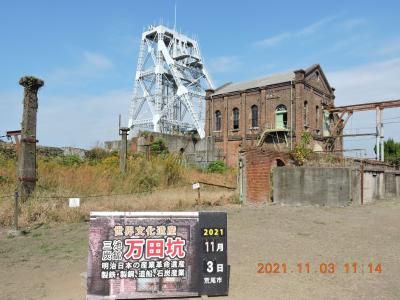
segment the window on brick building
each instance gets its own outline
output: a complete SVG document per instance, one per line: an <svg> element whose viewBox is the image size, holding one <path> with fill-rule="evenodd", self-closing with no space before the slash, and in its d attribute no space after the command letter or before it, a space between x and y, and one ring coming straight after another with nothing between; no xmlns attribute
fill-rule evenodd
<svg viewBox="0 0 400 300"><path fill-rule="evenodd" d="M285 105L278 105L275 111L275 128L278 129L282 129L287 128L287 109Z"/></svg>
<svg viewBox="0 0 400 300"><path fill-rule="evenodd" d="M218 109L215 113L215 131L221 131L221 113Z"/></svg>
<svg viewBox="0 0 400 300"><path fill-rule="evenodd" d="M303 113L303 120L304 126L308 126L308 102L306 101L304 102Z"/></svg>
<svg viewBox="0 0 400 300"><path fill-rule="evenodd" d="M234 108L233 111L233 129L235 130L239 129L239 110L238 108Z"/></svg>
<svg viewBox="0 0 400 300"><path fill-rule="evenodd" d="M316 129L319 130L320 126L320 111L319 106L316 106L316 116L315 114L316 118Z"/></svg>
<svg viewBox="0 0 400 300"><path fill-rule="evenodd" d="M258 107L257 105L253 105L251 108L251 118L252 116L251 120L252 128L254 128L258 127Z"/></svg>

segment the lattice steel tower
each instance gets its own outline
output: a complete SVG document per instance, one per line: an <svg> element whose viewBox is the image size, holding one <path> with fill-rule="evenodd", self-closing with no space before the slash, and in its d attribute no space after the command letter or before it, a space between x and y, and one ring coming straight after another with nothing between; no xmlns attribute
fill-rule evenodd
<svg viewBox="0 0 400 300"><path fill-rule="evenodd" d="M150 26L142 35L139 55L134 85L133 97L130 110L129 125L131 129L144 128L151 129L157 132L170 133L181 133L196 128L201 138L205 137L204 125L205 109L205 89L210 88L215 88L204 66L198 43L194 38L190 38L176 31L160 25L156 27Z"/></svg>

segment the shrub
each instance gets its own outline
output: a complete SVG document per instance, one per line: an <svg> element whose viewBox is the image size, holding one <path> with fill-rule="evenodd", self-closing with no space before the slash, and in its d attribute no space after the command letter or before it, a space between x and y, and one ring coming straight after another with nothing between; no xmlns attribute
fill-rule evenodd
<svg viewBox="0 0 400 300"><path fill-rule="evenodd" d="M79 165L83 162L79 156L77 155L66 155L58 158L60 164L66 166L70 166Z"/></svg>
<svg viewBox="0 0 400 300"><path fill-rule="evenodd" d="M85 154L85 158L90 161L95 162L97 162L109 156L111 154L104 149L97 147L87 151Z"/></svg>
<svg viewBox="0 0 400 300"><path fill-rule="evenodd" d="M171 155L169 155L163 159L164 170L164 174L167 186L175 184L181 179L182 168L180 164L179 158Z"/></svg>
<svg viewBox="0 0 400 300"><path fill-rule="evenodd" d="M228 169L224 162L225 161L219 160L215 160L217 161L210 162L207 168L208 172L215 173L223 173Z"/></svg>
<svg viewBox="0 0 400 300"><path fill-rule="evenodd" d="M305 162L305 161L309 159L312 153L312 151L309 147L312 139L311 133L307 132L303 132L301 136L301 138L300 142L296 144L292 152L292 155L297 165L298 165L302 166Z"/></svg>
<svg viewBox="0 0 400 300"><path fill-rule="evenodd" d="M168 148L165 143L163 139L160 138L156 138L153 143L152 143L150 147L151 147L151 153L154 154L159 155L163 154L167 154L169 153Z"/></svg>

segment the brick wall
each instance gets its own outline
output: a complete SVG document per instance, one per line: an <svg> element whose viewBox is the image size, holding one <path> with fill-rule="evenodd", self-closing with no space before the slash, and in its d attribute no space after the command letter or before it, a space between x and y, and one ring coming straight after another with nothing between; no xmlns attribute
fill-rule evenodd
<svg viewBox="0 0 400 300"><path fill-rule="evenodd" d="M242 160L245 186L244 194L245 202L271 202L271 171L275 166L277 168L278 160L282 162L286 165L290 164L289 154L284 152L279 152L270 150L264 147L263 148L257 147L245 148L240 153L240 159Z"/></svg>
<svg viewBox="0 0 400 300"><path fill-rule="evenodd" d="M319 144L325 150L327 141L322 137L323 119L323 107L333 105L334 99L333 92L320 69L317 68L308 72L301 70L294 71L296 79L292 82L285 82L244 91L238 91L227 94L221 94L213 95L213 90L208 90L206 96L206 136L216 136L216 145L223 155L227 164L234 167L237 163L235 149L250 147L256 145L260 135L266 127L275 128L276 108L280 105L285 105L287 109L287 116L288 128L292 127L294 131L294 142L299 141L302 131L310 131L314 137L314 143ZM252 128L251 119L251 108L254 104L258 106L258 128ZM239 108L239 130L233 130L233 108ZM215 111L221 111L221 129L216 132L215 123ZM304 105L307 101L307 124L304 123ZM335 149L342 149L341 139L336 139Z"/></svg>

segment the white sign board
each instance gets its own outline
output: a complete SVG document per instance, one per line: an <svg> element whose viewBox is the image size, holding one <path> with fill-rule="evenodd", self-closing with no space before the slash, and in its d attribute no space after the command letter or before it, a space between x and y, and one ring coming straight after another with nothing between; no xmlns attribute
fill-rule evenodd
<svg viewBox="0 0 400 300"><path fill-rule="evenodd" d="M200 187L200 183L194 183L193 185L193 189L199 189Z"/></svg>
<svg viewBox="0 0 400 300"><path fill-rule="evenodd" d="M69 198L69 207L71 208L75 207L79 207L80 205L80 198Z"/></svg>

